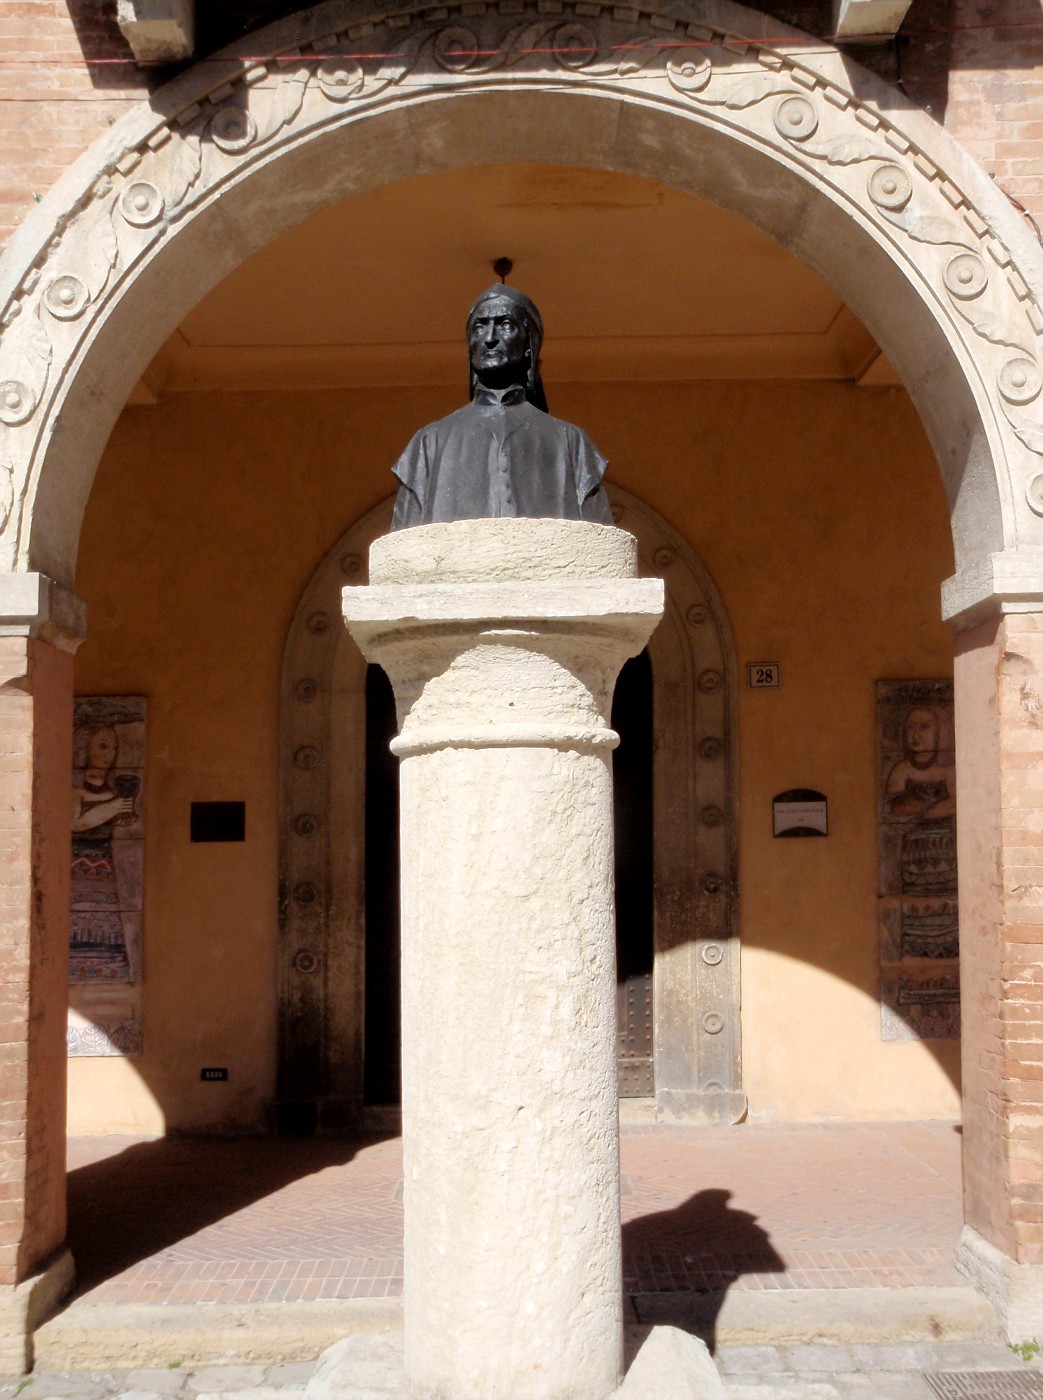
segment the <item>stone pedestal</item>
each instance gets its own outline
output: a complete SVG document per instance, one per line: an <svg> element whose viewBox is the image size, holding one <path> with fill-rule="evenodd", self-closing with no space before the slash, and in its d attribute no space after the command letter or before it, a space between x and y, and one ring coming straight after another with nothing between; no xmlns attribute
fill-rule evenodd
<svg viewBox="0 0 1043 1400"><path fill-rule="evenodd" d="M385 537L372 546L370 587L345 589L344 618L367 658L384 666L394 685L401 731L392 746L401 759L405 1367L414 1393L428 1400L605 1400L620 1384L622 1340L615 1015L611 750L618 741L607 722L619 667L643 647L663 611L662 582L636 578L636 543L624 532L582 522L509 519L425 526Z"/></svg>

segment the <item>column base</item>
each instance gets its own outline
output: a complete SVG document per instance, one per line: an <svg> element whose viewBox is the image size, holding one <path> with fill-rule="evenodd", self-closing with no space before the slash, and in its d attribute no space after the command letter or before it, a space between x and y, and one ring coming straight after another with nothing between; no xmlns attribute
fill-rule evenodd
<svg viewBox="0 0 1043 1400"><path fill-rule="evenodd" d="M72 1290L75 1279L74 1260L69 1250L63 1248L35 1274L17 1284L0 1286L0 1378L20 1377L31 1369L33 1362L33 1335L36 1329L53 1311L61 1299Z"/></svg>
<svg viewBox="0 0 1043 1400"><path fill-rule="evenodd" d="M1007 1340L1016 1343L1040 1339L1043 1334L1043 1265L1019 1264L990 1243L972 1227L964 1226L955 1262L958 1269L982 1293L995 1309Z"/></svg>

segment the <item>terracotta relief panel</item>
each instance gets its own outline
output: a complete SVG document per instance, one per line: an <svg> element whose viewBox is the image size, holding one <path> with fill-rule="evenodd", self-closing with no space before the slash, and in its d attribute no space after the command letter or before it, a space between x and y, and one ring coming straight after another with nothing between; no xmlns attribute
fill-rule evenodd
<svg viewBox="0 0 1043 1400"><path fill-rule="evenodd" d="M143 803L146 700L139 696L78 697L75 702L71 817L72 837L71 904L69 959L70 993L68 1052L71 1057L140 1054L142 1049L140 1001L144 850Z"/></svg>
<svg viewBox="0 0 1043 1400"><path fill-rule="evenodd" d="M958 1038L960 1033L959 988L959 945L956 838L956 778L953 727L953 683L948 680L879 681L877 688L879 879L878 908L881 972L882 1036L885 1041Z"/></svg>

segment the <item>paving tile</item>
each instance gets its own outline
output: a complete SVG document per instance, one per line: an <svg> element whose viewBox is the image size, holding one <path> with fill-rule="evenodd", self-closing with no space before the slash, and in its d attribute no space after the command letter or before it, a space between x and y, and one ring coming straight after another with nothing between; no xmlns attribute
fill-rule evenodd
<svg viewBox="0 0 1043 1400"><path fill-rule="evenodd" d="M838 1376L831 1381L842 1400L938 1400L919 1373L875 1373Z"/></svg>
<svg viewBox="0 0 1043 1400"><path fill-rule="evenodd" d="M292 1363L284 1363L268 1367L265 1373L265 1383L270 1386L306 1386L318 1366L318 1360L312 1361Z"/></svg>
<svg viewBox="0 0 1043 1400"><path fill-rule="evenodd" d="M266 1366L258 1365L246 1365L244 1366L211 1366L192 1371L186 1377L186 1389L197 1394L213 1394L227 1392L238 1392L261 1386L264 1382Z"/></svg>
<svg viewBox="0 0 1043 1400"><path fill-rule="evenodd" d="M749 1376L781 1375L786 1372L786 1364L778 1349L771 1346L732 1346L719 1348L713 1357L722 1375L739 1376Z"/></svg>
<svg viewBox="0 0 1043 1400"><path fill-rule="evenodd" d="M901 1344L854 1345L852 1349L857 1369L867 1371L894 1371L927 1370L934 1366L936 1353L932 1345L925 1343L905 1343Z"/></svg>
<svg viewBox="0 0 1043 1400"><path fill-rule="evenodd" d="M781 1347L780 1352L788 1368L796 1373L821 1373L826 1376L844 1372L853 1372L856 1368L855 1359L850 1347L837 1345L815 1344L804 1344Z"/></svg>

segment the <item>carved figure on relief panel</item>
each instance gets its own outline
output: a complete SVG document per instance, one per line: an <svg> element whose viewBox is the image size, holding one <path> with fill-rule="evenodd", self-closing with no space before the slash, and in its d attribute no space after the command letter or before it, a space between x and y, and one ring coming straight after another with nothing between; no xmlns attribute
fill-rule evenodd
<svg viewBox="0 0 1043 1400"><path fill-rule="evenodd" d="M514 288L496 284L479 297L467 318L471 403L417 432L392 470L399 483L391 529L466 519L509 517L578 519L612 526L611 510L601 482L608 463L581 428L549 415L538 360L543 338L543 321L532 300Z"/></svg>
<svg viewBox="0 0 1043 1400"><path fill-rule="evenodd" d="M891 768L886 785L886 796L892 815L911 821L903 836L901 862L902 890L905 894L927 896L954 893L958 882L955 841L956 771L951 719L945 709L937 704L913 707L904 719L904 756Z"/></svg>
<svg viewBox="0 0 1043 1400"><path fill-rule="evenodd" d="M119 838L136 834L129 830L138 821L136 802L141 783L139 773L120 771L120 732L143 723L141 714L115 714L97 710L89 699L77 701L77 723L74 733L74 774L72 796L72 924L70 940L70 979L74 982L135 980L137 918L131 912L140 908L140 840L125 846Z"/></svg>

